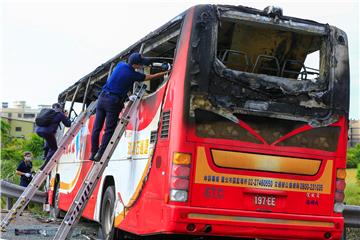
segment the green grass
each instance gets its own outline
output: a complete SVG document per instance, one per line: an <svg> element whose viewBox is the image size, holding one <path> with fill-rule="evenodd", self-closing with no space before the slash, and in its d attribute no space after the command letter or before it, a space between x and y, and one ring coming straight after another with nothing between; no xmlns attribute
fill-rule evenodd
<svg viewBox="0 0 360 240"><path fill-rule="evenodd" d="M2 160L1 169L1 178L11 182L15 184L19 184L20 180L20 176L16 175L15 171L16 171L17 166L20 161L10 160ZM30 203L28 207L28 209L32 214L43 216L47 214L46 212L43 212L42 208L42 204L34 203ZM33 166L33 171L37 171L43 163L44 161L40 159L34 159L32 160ZM5 197L1 197L0 202L0 208L5 210L6 206L6 199ZM41 186L39 190L43 190L43 186ZM17 199L13 199L14 204Z"/></svg>
<svg viewBox="0 0 360 240"><path fill-rule="evenodd" d="M351 205L360 205L360 181L358 180L357 179L357 169L353 168L355 169L347 169L346 185L345 194L345 200L346 204Z"/></svg>

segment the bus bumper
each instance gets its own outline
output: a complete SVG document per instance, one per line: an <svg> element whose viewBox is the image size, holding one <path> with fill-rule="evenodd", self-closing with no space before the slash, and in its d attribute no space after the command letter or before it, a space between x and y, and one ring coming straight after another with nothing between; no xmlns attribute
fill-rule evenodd
<svg viewBox="0 0 360 240"><path fill-rule="evenodd" d="M162 232L172 234L184 234L218 236L245 237L253 238L272 239L341 239L343 228L343 217L334 217L272 213L219 209L203 208L167 205L164 210L164 221L166 223Z"/></svg>

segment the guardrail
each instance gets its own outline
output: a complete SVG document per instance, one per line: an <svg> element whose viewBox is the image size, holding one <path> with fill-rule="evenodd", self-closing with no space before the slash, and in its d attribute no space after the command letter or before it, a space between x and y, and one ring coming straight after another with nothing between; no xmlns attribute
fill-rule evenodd
<svg viewBox="0 0 360 240"><path fill-rule="evenodd" d="M23 192L25 188L21 186L8 182L4 180L0 180L0 196L5 196L7 199L6 204L7 202L7 209L10 210L12 206L12 199L14 198L16 199L20 197L20 196ZM31 201L37 203L46 203L47 193L41 191L37 191Z"/></svg>
<svg viewBox="0 0 360 240"><path fill-rule="evenodd" d="M356 228L360 228L360 206L350 205L345 205L345 207L343 213L345 223L345 227Z"/></svg>

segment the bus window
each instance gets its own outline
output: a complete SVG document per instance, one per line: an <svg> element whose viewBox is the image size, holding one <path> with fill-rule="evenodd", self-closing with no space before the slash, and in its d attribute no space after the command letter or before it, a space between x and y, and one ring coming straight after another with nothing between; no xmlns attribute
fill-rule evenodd
<svg viewBox="0 0 360 240"><path fill-rule="evenodd" d="M218 28L218 39L217 43L218 57L223 63L227 67L234 70L259 74L263 74L300 80L311 80L315 81L319 78L320 60L325 47L322 44L322 36L293 32L277 29L272 27L241 22L233 22L226 20L222 20Z"/></svg>
<svg viewBox="0 0 360 240"><path fill-rule="evenodd" d="M153 67L144 69L144 73L149 74L154 74L165 70L160 67L162 63L172 64L176 53L176 48L180 32L180 23L173 27L168 29L161 34L155 38L148 41L144 43L143 51L142 54L147 57L151 59L153 63ZM160 78L145 82L148 87L146 92L149 94L155 92L163 83L166 78L162 77Z"/></svg>

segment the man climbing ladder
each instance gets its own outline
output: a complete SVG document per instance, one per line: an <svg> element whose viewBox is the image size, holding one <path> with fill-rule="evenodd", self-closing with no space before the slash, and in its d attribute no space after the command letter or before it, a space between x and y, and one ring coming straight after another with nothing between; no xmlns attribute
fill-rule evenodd
<svg viewBox="0 0 360 240"><path fill-rule="evenodd" d="M101 176L107 166L110 159L121 137L125 131L128 124L130 120L130 117L138 105L145 92L146 85L142 84L137 86L133 94L130 98L120 118L120 120L100 160L94 163L87 175L72 204L56 234L54 239L59 240L66 239L71 236L72 228L77 222L81 216L83 211Z"/></svg>
<svg viewBox="0 0 360 240"><path fill-rule="evenodd" d="M114 69L103 88L99 96L96 111L96 117L92 134L92 143L90 160L99 161L110 139L114 132L118 118L120 112L124 106L124 102L127 98L127 94L135 82L141 82L161 77L165 75L168 71L148 75L135 71L145 65L149 65L151 61L147 58L144 58L140 53L132 53L128 59L128 63L123 62L119 62ZM105 120L106 122L105 132L103 136L101 145L99 148L99 138L100 132L103 127Z"/></svg>
<svg viewBox="0 0 360 240"><path fill-rule="evenodd" d="M6 226L23 212L24 209L28 204L38 189L45 180L52 170L56 165L58 161L63 154L65 150L69 143L73 140L77 133L83 126L85 122L92 114L96 106L96 102L92 102L85 111L80 114L73 125L66 133L63 137L57 150L48 162L44 167L44 168L38 171L28 186L16 202L12 208L4 218L1 222L0 230L5 231Z"/></svg>

